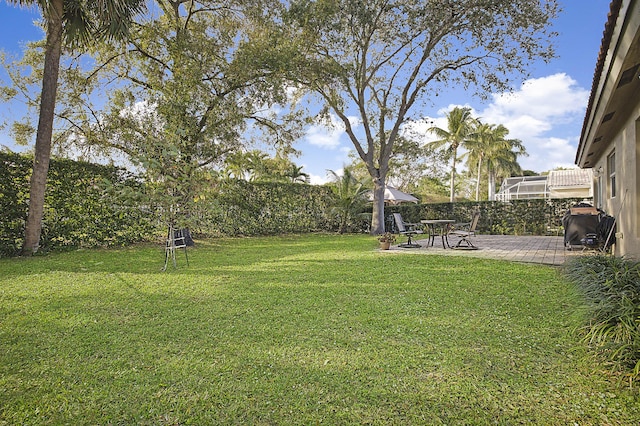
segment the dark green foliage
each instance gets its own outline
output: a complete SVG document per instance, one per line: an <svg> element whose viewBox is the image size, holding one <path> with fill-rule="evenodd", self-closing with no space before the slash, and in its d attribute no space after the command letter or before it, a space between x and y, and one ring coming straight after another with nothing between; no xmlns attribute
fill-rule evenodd
<svg viewBox="0 0 640 426"><path fill-rule="evenodd" d="M583 328L586 342L603 352L615 365L628 373L631 381L640 378L640 262L605 255L583 256L572 259L565 267L565 272L570 281L576 284L585 297L588 308L588 322Z"/></svg>
<svg viewBox="0 0 640 426"><path fill-rule="evenodd" d="M17 253L22 241L27 212L27 204L29 189L29 178L33 160L22 156L0 152L0 257Z"/></svg>
<svg viewBox="0 0 640 426"><path fill-rule="evenodd" d="M142 208L137 195L143 190L143 185L130 174L120 168L52 158L49 171L42 231L40 246L43 251L65 247L121 246L149 238L155 230L155 216L147 209ZM22 245L29 193L29 178L33 161L31 157L8 153L0 153L0 209L2 213L0 224L0 256L10 256L16 254Z"/></svg>
<svg viewBox="0 0 640 426"><path fill-rule="evenodd" d="M199 205L194 231L201 235L270 235L286 233L299 233L336 230L338 224L329 211L329 198L331 193L330 188L296 183L261 182L252 183L241 180L226 180L218 183Z"/></svg>
<svg viewBox="0 0 640 426"><path fill-rule="evenodd" d="M159 217L143 193L144 185L127 172L117 167L54 159L50 168L41 241L41 251L66 247L87 247L123 245L165 234L158 229ZM339 228L338 218L332 212L331 187L295 183L271 182L248 182L241 180L212 181L208 189L202 193L189 195L197 200L194 211L182 221L191 228L193 233L200 236L237 235L271 235L287 233L334 232ZM470 220L474 209L480 209L481 215L478 232L489 234L545 234L549 228L557 228L565 211L578 200L519 200L508 203L492 202L464 202L420 205L410 204L385 208L385 213L401 212L407 222L417 222L422 219L449 218L462 222ZM29 177L33 159L16 154L0 153L0 210L2 214L0 224L0 256L10 256L16 254L22 244L28 199ZM351 221L349 231L366 232L370 219ZM371 214L370 203L362 216Z"/></svg>
<svg viewBox="0 0 640 426"><path fill-rule="evenodd" d="M50 167L41 240L41 250L45 251L65 247L88 247L124 245L162 235L163 231L158 229L158 216L143 197L144 186L130 174L116 167L57 159L53 159ZM330 213L331 188L302 184L270 182L252 183L240 180L225 180L213 184L210 190L192 196L198 199L193 215L183 220L200 236L231 235L267 235L324 231L335 231L338 227L337 219ZM16 154L0 153L0 208L3 213L0 225L0 256L14 256L21 247L27 211L29 178L33 159Z"/></svg>

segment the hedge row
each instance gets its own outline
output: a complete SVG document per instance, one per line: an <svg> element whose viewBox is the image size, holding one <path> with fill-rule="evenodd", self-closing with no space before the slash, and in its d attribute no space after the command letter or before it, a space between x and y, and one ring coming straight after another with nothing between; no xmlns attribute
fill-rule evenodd
<svg viewBox="0 0 640 426"><path fill-rule="evenodd" d="M196 204L197 220L191 222L196 234L207 236L218 235L244 236L259 235L272 235L286 233L303 233L323 231L333 231L337 229L337 223L329 212L331 188L295 183L278 183L274 182L252 183L240 180L217 181L205 197L205 201Z"/></svg>
<svg viewBox="0 0 640 426"><path fill-rule="evenodd" d="M144 184L133 175L120 168L52 158L46 196L41 249L46 251L63 247L87 247L125 245L158 237L164 234L154 207L143 201ZM235 236L268 235L325 231L333 232L338 229L337 219L331 214L331 192L329 188L302 184L267 183L253 183L242 181L216 181L202 194L197 194L198 201L186 222L194 235L206 236L227 235ZM464 202L387 207L386 213L401 212L406 221L416 222L422 219L449 218L458 221L469 221L475 208L481 211L478 232L494 234L528 234L543 235L560 227L560 220L567 209L578 200L574 199L556 200L519 200L508 203L494 202ZM14 256L21 247L27 210L32 157L0 152L0 256ZM366 231L367 223L353 225Z"/></svg>
<svg viewBox="0 0 640 426"><path fill-rule="evenodd" d="M52 159L48 179L40 250L44 251L66 247L89 247L125 245L162 236L164 232L155 207L144 201L144 184L131 174L120 168L61 159ZM212 184L210 189L199 195L195 208L185 222L195 235L206 236L223 235L266 235L284 233L302 233L337 229L337 224L329 212L330 188L299 184L267 183L250 183L243 181L222 181ZM11 256L17 254L22 244L27 211L32 157L0 152L0 256Z"/></svg>
<svg viewBox="0 0 640 426"><path fill-rule="evenodd" d="M144 186L131 174L119 168L61 159L52 159L49 170L40 247L42 251L70 247L122 246L146 239L153 233L157 225L153 214L139 205L132 194L140 193ZM22 244L27 213L29 190L29 180L32 168L32 157L0 151L0 209L1 213L0 228L0 256L11 256L17 254Z"/></svg>

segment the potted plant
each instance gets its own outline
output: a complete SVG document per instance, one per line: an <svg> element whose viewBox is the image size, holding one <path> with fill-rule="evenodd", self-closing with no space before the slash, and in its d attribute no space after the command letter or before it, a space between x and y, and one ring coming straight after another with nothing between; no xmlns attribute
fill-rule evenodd
<svg viewBox="0 0 640 426"><path fill-rule="evenodd" d="M380 249L384 250L388 250L389 249L391 244L393 244L396 240L396 236L389 232L387 232L377 237L378 240L380 244Z"/></svg>

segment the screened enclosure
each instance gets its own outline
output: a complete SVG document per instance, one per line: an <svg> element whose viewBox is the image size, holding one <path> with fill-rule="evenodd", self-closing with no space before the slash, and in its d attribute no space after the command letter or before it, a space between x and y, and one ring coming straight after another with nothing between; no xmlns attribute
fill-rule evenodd
<svg viewBox="0 0 640 426"><path fill-rule="evenodd" d="M512 177L504 179L496 196L496 201L505 201L523 199L577 198L591 198L593 195L592 183L593 185L593 175L591 169L573 169L569 170L560 170L550 171L548 175L530 176Z"/></svg>

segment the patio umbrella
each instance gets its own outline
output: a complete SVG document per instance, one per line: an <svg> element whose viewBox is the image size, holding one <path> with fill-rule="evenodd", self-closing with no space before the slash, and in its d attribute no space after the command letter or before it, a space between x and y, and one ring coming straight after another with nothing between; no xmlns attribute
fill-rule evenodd
<svg viewBox="0 0 640 426"><path fill-rule="evenodd" d="M401 191L393 187L386 185L384 193L384 201L392 205L396 205L405 202L409 202L418 203L419 200L415 197L411 195ZM370 196L370 201L373 201L373 193Z"/></svg>

